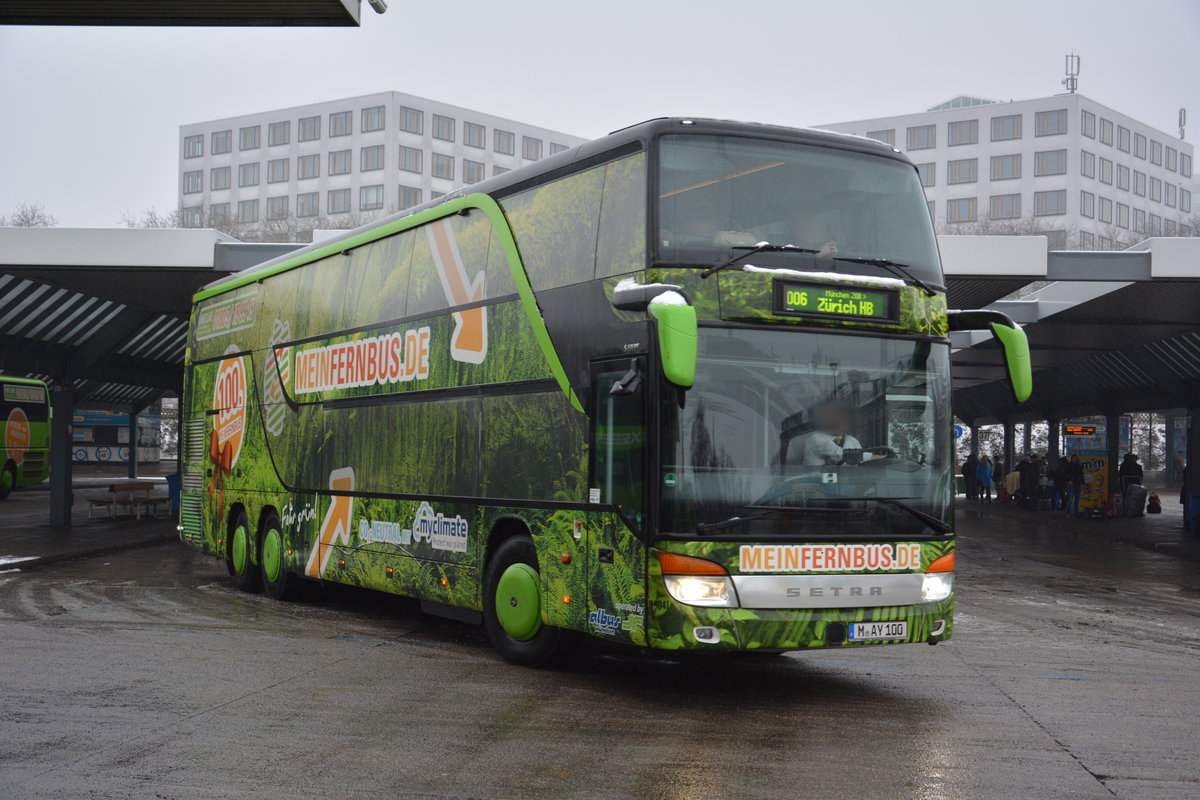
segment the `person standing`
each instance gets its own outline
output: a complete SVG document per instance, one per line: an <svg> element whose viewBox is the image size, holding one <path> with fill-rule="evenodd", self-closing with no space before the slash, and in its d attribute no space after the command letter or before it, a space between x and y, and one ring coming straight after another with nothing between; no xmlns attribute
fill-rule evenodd
<svg viewBox="0 0 1200 800"><path fill-rule="evenodd" d="M1138 456L1133 453L1127 453L1124 458L1118 469L1118 475L1121 481L1121 486L1122 490L1132 484L1136 484L1141 485L1143 481L1144 470L1138 462Z"/></svg>
<svg viewBox="0 0 1200 800"><path fill-rule="evenodd" d="M1067 510L1067 471L1068 461L1060 455L1053 471L1053 490L1051 498L1051 510Z"/></svg>
<svg viewBox="0 0 1200 800"><path fill-rule="evenodd" d="M977 476L977 470L980 462L975 454L971 453L964 462L962 467L967 499L972 500L977 499L980 491L981 485Z"/></svg>
<svg viewBox="0 0 1200 800"><path fill-rule="evenodd" d="M1065 474L1066 482L1067 502L1066 515L1072 517L1078 517L1081 492L1084 480L1084 476L1082 466L1079 462L1078 455L1072 454L1066 466Z"/></svg>
<svg viewBox="0 0 1200 800"><path fill-rule="evenodd" d="M985 502L990 503L992 499L992 487L994 479L993 467L990 458L985 454L979 461L976 468L976 476L978 497L980 502Z"/></svg>

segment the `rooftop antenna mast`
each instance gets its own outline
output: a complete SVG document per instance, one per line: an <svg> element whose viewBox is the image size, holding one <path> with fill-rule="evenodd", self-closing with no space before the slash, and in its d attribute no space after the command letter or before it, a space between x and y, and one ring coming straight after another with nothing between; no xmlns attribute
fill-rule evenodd
<svg viewBox="0 0 1200 800"><path fill-rule="evenodd" d="M1182 141L1185 137L1185 129L1187 117L1187 113L1186 108L1181 107L1179 110L1178 122L1179 126L1179 137Z"/></svg>
<svg viewBox="0 0 1200 800"><path fill-rule="evenodd" d="M1061 82L1066 88L1069 93L1075 93L1078 85L1078 77L1080 69L1080 57L1072 52L1065 57L1065 70L1066 76Z"/></svg>

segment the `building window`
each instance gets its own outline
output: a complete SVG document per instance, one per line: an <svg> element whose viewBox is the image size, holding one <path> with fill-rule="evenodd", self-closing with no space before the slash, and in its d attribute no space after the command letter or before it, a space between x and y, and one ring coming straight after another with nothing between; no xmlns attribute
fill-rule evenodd
<svg viewBox="0 0 1200 800"><path fill-rule="evenodd" d="M239 132L239 149L242 151L257 149L260 147L260 134L261 126L251 126L241 128Z"/></svg>
<svg viewBox="0 0 1200 800"><path fill-rule="evenodd" d="M1149 199L1156 202L1161 202L1162 196L1162 180L1151 176L1149 183Z"/></svg>
<svg viewBox="0 0 1200 800"><path fill-rule="evenodd" d="M381 209L383 206L383 196L384 188L382 184L370 185L360 187L360 210L364 211Z"/></svg>
<svg viewBox="0 0 1200 800"><path fill-rule="evenodd" d="M181 225L185 228L198 228L202 226L203 216L203 206L192 206L181 208Z"/></svg>
<svg viewBox="0 0 1200 800"><path fill-rule="evenodd" d="M953 160L948 162L948 167L947 184L955 184L972 183L977 181L977 159L971 159Z"/></svg>
<svg viewBox="0 0 1200 800"><path fill-rule="evenodd" d="M907 150L929 149L936 146L936 125L925 125L923 126L908 127L907 132Z"/></svg>
<svg viewBox="0 0 1200 800"><path fill-rule="evenodd" d="M289 180L289 166L290 160L285 158L268 161L268 183L274 183L285 182Z"/></svg>
<svg viewBox="0 0 1200 800"><path fill-rule="evenodd" d="M327 195L327 213L334 214L348 213L350 210L350 189L344 189L330 190Z"/></svg>
<svg viewBox="0 0 1200 800"><path fill-rule="evenodd" d="M1081 114L1081 129L1082 135L1091 138L1095 139L1095 115L1091 112L1083 110Z"/></svg>
<svg viewBox="0 0 1200 800"><path fill-rule="evenodd" d="M363 108L361 112L361 131L365 133L382 130L385 128L385 106L378 106Z"/></svg>
<svg viewBox="0 0 1200 800"><path fill-rule="evenodd" d="M1118 164L1116 167L1116 184L1117 188L1126 191L1130 191L1130 169L1123 165Z"/></svg>
<svg viewBox="0 0 1200 800"><path fill-rule="evenodd" d="M198 193L203 191L203 170L196 170L183 173L183 193L186 194Z"/></svg>
<svg viewBox="0 0 1200 800"><path fill-rule="evenodd" d="M329 164L328 175L350 174L352 168L351 157L352 150L347 149L345 150L331 151L329 154Z"/></svg>
<svg viewBox="0 0 1200 800"><path fill-rule="evenodd" d="M1113 161L1102 157L1099 160L1099 175L1098 179L1102 183L1110 185L1113 183Z"/></svg>
<svg viewBox="0 0 1200 800"><path fill-rule="evenodd" d="M990 177L992 181L999 180L1017 179L1021 177L1021 167L1022 159L1020 153L1011 155L995 156L991 157Z"/></svg>
<svg viewBox="0 0 1200 800"><path fill-rule="evenodd" d="M551 142L549 146L549 150L550 156L566 150L570 148L567 145Z"/></svg>
<svg viewBox="0 0 1200 800"><path fill-rule="evenodd" d="M1154 214L1149 214L1149 220L1148 233L1153 236L1160 235L1162 218Z"/></svg>
<svg viewBox="0 0 1200 800"><path fill-rule="evenodd" d="M492 171L493 177L503 174L511 170L508 168L497 165L493 165L493 169Z"/></svg>
<svg viewBox="0 0 1200 800"><path fill-rule="evenodd" d="M1179 173L1186 177L1192 177L1192 156L1186 153L1180 153L1179 158Z"/></svg>
<svg viewBox="0 0 1200 800"><path fill-rule="evenodd" d="M1081 231L1079 235L1079 246L1081 250L1090 250L1094 249L1095 243L1095 238L1093 234L1089 232L1085 232Z"/></svg>
<svg viewBox="0 0 1200 800"><path fill-rule="evenodd" d="M403 171L418 173L423 172L423 152L421 149L408 147L401 145L399 155L399 169Z"/></svg>
<svg viewBox="0 0 1200 800"><path fill-rule="evenodd" d="M975 222L977 218L977 198L964 198L962 199L952 199L947 201L947 214L946 219L947 223Z"/></svg>
<svg viewBox="0 0 1200 800"><path fill-rule="evenodd" d="M256 198L251 200L241 200L238 204L238 222L243 223L253 223L258 221L258 209L259 203Z"/></svg>
<svg viewBox="0 0 1200 800"><path fill-rule="evenodd" d="M453 142L455 139L455 119L437 114L433 114L433 124L432 137L436 139Z"/></svg>
<svg viewBox="0 0 1200 800"><path fill-rule="evenodd" d="M1035 152L1035 176L1044 176L1064 174L1067 172L1067 150L1061 150Z"/></svg>
<svg viewBox="0 0 1200 800"><path fill-rule="evenodd" d="M1066 231L1062 230L1052 230L1046 232L1048 249L1051 250L1062 250L1066 248Z"/></svg>
<svg viewBox="0 0 1200 800"><path fill-rule="evenodd" d="M978 120L955 121L948 124L948 146L955 146L973 144L978 142Z"/></svg>
<svg viewBox="0 0 1200 800"><path fill-rule="evenodd" d="M298 179L302 180L311 179L319 177L319 172L320 154L312 154L298 157L297 161L298 165Z"/></svg>
<svg viewBox="0 0 1200 800"><path fill-rule="evenodd" d="M285 195L278 197L271 197L267 199L267 219L283 219L288 217L289 197Z"/></svg>
<svg viewBox="0 0 1200 800"><path fill-rule="evenodd" d="M1156 165L1162 165L1162 143L1151 139L1150 144L1150 162Z"/></svg>
<svg viewBox="0 0 1200 800"><path fill-rule="evenodd" d="M1176 207L1176 194L1177 188L1175 184L1171 183L1166 183L1164 189L1164 204L1169 207Z"/></svg>
<svg viewBox="0 0 1200 800"><path fill-rule="evenodd" d="M522 157L527 160L537 161L542 157L542 140L533 137L523 136Z"/></svg>
<svg viewBox="0 0 1200 800"><path fill-rule="evenodd" d="M423 112L419 110L403 106L399 108L400 122L400 130L411 133L418 134L423 134Z"/></svg>
<svg viewBox="0 0 1200 800"><path fill-rule="evenodd" d="M300 193L296 197L296 212L298 217L314 217L319 215L319 192Z"/></svg>
<svg viewBox="0 0 1200 800"><path fill-rule="evenodd" d="M1146 174L1135 170L1133 173L1133 194L1143 197L1146 196Z"/></svg>
<svg viewBox="0 0 1200 800"><path fill-rule="evenodd" d="M1129 229L1130 219L1129 213L1130 209L1128 205L1121 203L1116 203L1116 225L1121 228Z"/></svg>
<svg viewBox="0 0 1200 800"><path fill-rule="evenodd" d="M446 195L444 192L435 191L431 191L431 201L436 200Z"/></svg>
<svg viewBox="0 0 1200 800"><path fill-rule="evenodd" d="M422 201L422 190L418 188L404 186L400 186L399 191L398 204L401 209L404 209L420 205Z"/></svg>
<svg viewBox="0 0 1200 800"><path fill-rule="evenodd" d="M290 136L291 126L290 121L282 121L269 124L268 131L268 142L269 146L278 146L290 144Z"/></svg>
<svg viewBox="0 0 1200 800"><path fill-rule="evenodd" d="M990 209L989 214L991 219L1015 219L1021 217L1021 194L1007 194L1005 195L995 195L990 198Z"/></svg>
<svg viewBox="0 0 1200 800"><path fill-rule="evenodd" d="M210 190L222 190L230 188L231 172L229 165L223 167L213 168L210 172Z"/></svg>
<svg viewBox="0 0 1200 800"><path fill-rule="evenodd" d="M1176 149L1168 146L1165 149L1166 156L1165 161L1165 166L1167 170L1174 172L1178 170L1178 162L1177 158L1178 154Z"/></svg>
<svg viewBox="0 0 1200 800"><path fill-rule="evenodd" d="M1103 236L1099 238L1099 250L1113 250L1113 243L1112 239Z"/></svg>
<svg viewBox="0 0 1200 800"><path fill-rule="evenodd" d="M486 145L486 131L485 126L469 122L464 122L464 145L483 149Z"/></svg>
<svg viewBox="0 0 1200 800"><path fill-rule="evenodd" d="M1100 118L1099 135L1099 139L1101 143L1111 146L1113 143L1113 122L1104 118Z"/></svg>
<svg viewBox="0 0 1200 800"><path fill-rule="evenodd" d="M1034 210L1034 216L1066 215L1066 190L1061 190L1034 192L1035 205Z"/></svg>
<svg viewBox="0 0 1200 800"><path fill-rule="evenodd" d="M432 174L434 177L452 180L454 179L454 157L436 153L432 155Z"/></svg>
<svg viewBox="0 0 1200 800"><path fill-rule="evenodd" d="M929 215L931 221L936 221L935 208L935 201L927 200L927 207Z"/></svg>
<svg viewBox="0 0 1200 800"><path fill-rule="evenodd" d="M1147 137L1141 134L1134 134L1134 155L1138 158L1145 160L1147 156Z"/></svg>
<svg viewBox="0 0 1200 800"><path fill-rule="evenodd" d="M320 140L321 136L321 116L310 116L312 117L301 118L298 123L298 140L302 142L305 141Z"/></svg>
<svg viewBox="0 0 1200 800"><path fill-rule="evenodd" d="M1084 150L1081 153L1081 173L1084 177L1095 178L1095 154Z"/></svg>
<svg viewBox="0 0 1200 800"><path fill-rule="evenodd" d="M1130 152L1131 147L1130 138L1130 130L1122 126L1117 126L1117 148L1122 151L1126 152Z"/></svg>
<svg viewBox="0 0 1200 800"><path fill-rule="evenodd" d="M991 122L991 141L998 141L1013 140L1022 138L1022 115L1009 115L1008 116L992 117Z"/></svg>
<svg viewBox="0 0 1200 800"><path fill-rule="evenodd" d="M482 162L477 162L464 159L463 164L463 180L465 184L471 184L476 183L484 179L485 175L485 166Z"/></svg>
<svg viewBox="0 0 1200 800"><path fill-rule="evenodd" d="M1190 191L1182 188L1179 189L1179 208L1181 212L1190 214L1192 211L1192 195Z"/></svg>
<svg viewBox="0 0 1200 800"><path fill-rule="evenodd" d="M204 137L202 133L198 135L189 135L184 138L184 158L194 158L203 156L203 147Z"/></svg>
<svg viewBox="0 0 1200 800"><path fill-rule="evenodd" d="M494 129L494 148L495 152L508 155L515 155L515 135L510 132L498 129Z"/></svg>
<svg viewBox="0 0 1200 800"><path fill-rule="evenodd" d="M230 215L230 203L220 203L209 205L209 222L210 226L216 226L225 224L229 221Z"/></svg>
<svg viewBox="0 0 1200 800"><path fill-rule="evenodd" d="M936 185L936 164L931 162L916 165L921 183L922 187L932 187Z"/></svg>
<svg viewBox="0 0 1200 800"><path fill-rule="evenodd" d="M1176 235L1176 221L1169 219L1165 219L1163 223L1164 229L1164 235L1169 237Z"/></svg>
<svg viewBox="0 0 1200 800"><path fill-rule="evenodd" d="M866 133L867 137L895 147L895 129L888 129L886 130L870 131Z"/></svg>
<svg viewBox="0 0 1200 800"><path fill-rule="evenodd" d="M1082 191L1080 197L1080 215L1087 218L1094 218L1095 214L1095 196L1092 192Z"/></svg>
<svg viewBox="0 0 1200 800"><path fill-rule="evenodd" d="M1038 112L1035 115L1035 136L1059 135L1067 133L1067 109Z"/></svg>
<svg viewBox="0 0 1200 800"><path fill-rule="evenodd" d="M384 169L384 144L360 148L360 171L374 171Z"/></svg>
<svg viewBox="0 0 1200 800"><path fill-rule="evenodd" d="M239 187L259 186L259 163L254 162L239 165Z"/></svg>
<svg viewBox="0 0 1200 800"><path fill-rule="evenodd" d="M352 133L352 111L344 111L330 113L329 118L329 136L333 137L346 136Z"/></svg>
<svg viewBox="0 0 1200 800"><path fill-rule="evenodd" d="M1111 199L1100 196L1098 205L1099 209L1098 217L1102 223L1111 224L1113 221L1113 203Z"/></svg>
<svg viewBox="0 0 1200 800"><path fill-rule="evenodd" d="M1143 210L1134 208L1133 213L1132 227L1135 232L1144 234L1146 231L1146 212Z"/></svg>
<svg viewBox="0 0 1200 800"><path fill-rule="evenodd" d="M231 130L225 130L223 131L213 132L211 136L211 153L214 155L227 153L231 152L232 134Z"/></svg>

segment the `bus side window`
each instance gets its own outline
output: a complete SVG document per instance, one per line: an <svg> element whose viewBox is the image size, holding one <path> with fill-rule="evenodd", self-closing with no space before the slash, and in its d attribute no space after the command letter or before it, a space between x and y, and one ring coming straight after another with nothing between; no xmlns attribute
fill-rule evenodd
<svg viewBox="0 0 1200 800"><path fill-rule="evenodd" d="M641 524L644 507L644 462L646 437L645 396L646 366L643 358L604 362L593 366L592 422L593 426L593 487L599 487L601 503L614 505L620 508L630 521Z"/></svg>

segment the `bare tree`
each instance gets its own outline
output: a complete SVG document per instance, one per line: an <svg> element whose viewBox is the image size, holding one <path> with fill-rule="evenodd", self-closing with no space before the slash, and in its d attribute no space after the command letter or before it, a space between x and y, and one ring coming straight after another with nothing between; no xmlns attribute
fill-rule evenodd
<svg viewBox="0 0 1200 800"><path fill-rule="evenodd" d="M126 211L121 216L121 222L128 228L181 228L181 212L177 209L164 213L159 213L153 207L144 211L139 216Z"/></svg>
<svg viewBox="0 0 1200 800"><path fill-rule="evenodd" d="M1042 217L1028 216L1015 219L994 219L985 214L970 222L948 223L943 222L938 227L937 232L942 235L1047 236L1049 248L1066 247L1078 242L1078 229L1073 227L1069 228L1055 227L1054 222L1058 217Z"/></svg>
<svg viewBox="0 0 1200 800"><path fill-rule="evenodd" d="M239 221L234 214L209 213L205 227L222 232L242 242L285 242L310 243L315 229L351 229L366 225L394 211L390 210L369 212L351 212L337 215L299 218L294 216L245 222ZM130 228L182 228L183 214L180 208L167 213L159 213L153 207L138 214L126 212L121 217L121 223Z"/></svg>
<svg viewBox="0 0 1200 800"><path fill-rule="evenodd" d="M44 228L57 226L58 220L55 216L46 211L40 202L26 203L18 203L13 213L9 217L0 216L0 227L33 227Z"/></svg>

